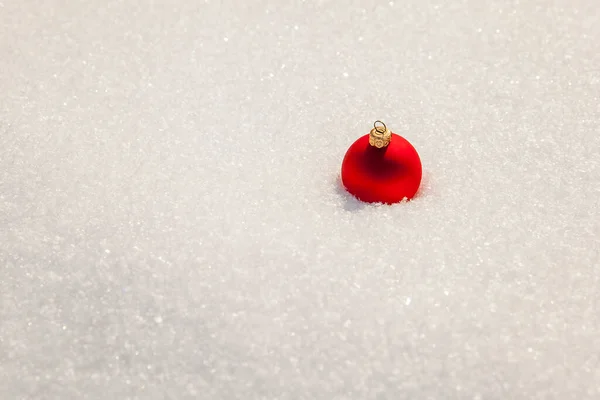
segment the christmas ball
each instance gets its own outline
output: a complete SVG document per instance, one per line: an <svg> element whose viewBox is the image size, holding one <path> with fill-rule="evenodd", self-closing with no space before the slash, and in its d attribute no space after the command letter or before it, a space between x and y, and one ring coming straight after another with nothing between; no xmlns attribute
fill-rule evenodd
<svg viewBox="0 0 600 400"><path fill-rule="evenodd" d="M412 199L418 190L422 176L422 167L419 155L415 149L405 138L393 133L380 121L376 121L370 133L361 137L353 143L347 151L342 163L341 174L342 182L347 191L362 201L372 203L385 203L390 204L399 202L405 199ZM378 122L383 126L378 126Z"/></svg>

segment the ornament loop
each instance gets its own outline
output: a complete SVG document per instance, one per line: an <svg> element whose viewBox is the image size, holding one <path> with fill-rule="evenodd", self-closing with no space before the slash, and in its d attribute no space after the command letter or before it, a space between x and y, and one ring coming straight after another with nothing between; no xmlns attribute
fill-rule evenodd
<svg viewBox="0 0 600 400"><path fill-rule="evenodd" d="M387 127L385 123L379 120L378 120L374 122L374 129L379 133L383 134L387 131ZM379 123L384 127L379 127L378 128L377 123Z"/></svg>

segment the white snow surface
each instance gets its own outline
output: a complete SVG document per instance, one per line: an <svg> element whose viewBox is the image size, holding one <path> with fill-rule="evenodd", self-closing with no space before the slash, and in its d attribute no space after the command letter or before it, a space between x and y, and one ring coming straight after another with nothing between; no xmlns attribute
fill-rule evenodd
<svg viewBox="0 0 600 400"><path fill-rule="evenodd" d="M0 0L0 399L326 399L600 399L600 5L597 0L321 0L291 1L269 0ZM388 206L360 204L342 189L339 175L342 158L350 143L368 132L377 118L409 140L419 152L425 169L421 191L414 201Z"/></svg>

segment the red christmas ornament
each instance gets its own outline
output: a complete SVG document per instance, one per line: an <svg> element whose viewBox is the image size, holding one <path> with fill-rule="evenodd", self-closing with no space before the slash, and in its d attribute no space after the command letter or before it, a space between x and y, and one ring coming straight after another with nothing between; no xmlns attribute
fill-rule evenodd
<svg viewBox="0 0 600 400"><path fill-rule="evenodd" d="M384 123L380 121L376 121L370 133L360 138L352 144L346 153L342 163L341 176L343 184L347 190L361 201L373 203L379 202L390 204L413 198L419 187L422 176L422 167L419 155L415 149L406 139L389 131Z"/></svg>

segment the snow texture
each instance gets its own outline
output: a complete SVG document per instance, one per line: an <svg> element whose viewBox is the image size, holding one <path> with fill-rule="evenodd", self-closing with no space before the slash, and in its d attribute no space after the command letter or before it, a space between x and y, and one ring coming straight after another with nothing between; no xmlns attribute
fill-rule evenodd
<svg viewBox="0 0 600 400"><path fill-rule="evenodd" d="M170 0L0 0L0 399L326 399L599 399L600 392L600 5L597 0L401 0L391 1ZM378 119L411 142L421 154L425 177L417 199L391 207L360 204L340 187L339 170L345 150Z"/></svg>

